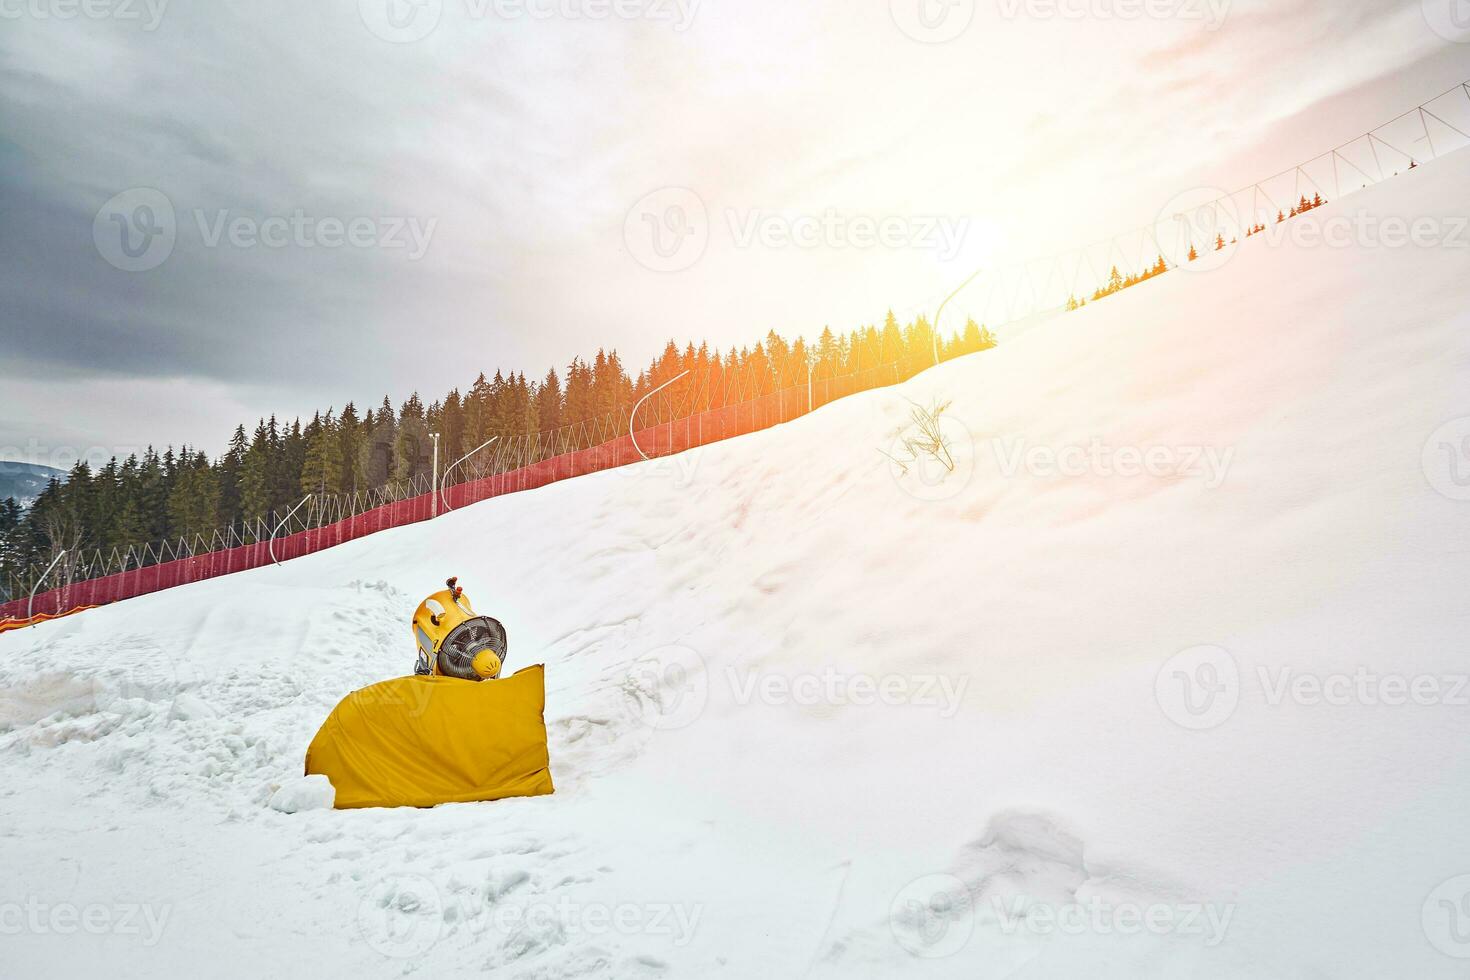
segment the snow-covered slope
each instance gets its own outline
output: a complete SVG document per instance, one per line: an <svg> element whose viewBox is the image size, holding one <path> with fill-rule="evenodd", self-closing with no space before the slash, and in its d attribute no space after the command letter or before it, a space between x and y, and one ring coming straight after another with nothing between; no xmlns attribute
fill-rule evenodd
<svg viewBox="0 0 1470 980"><path fill-rule="evenodd" d="M799 422L691 455L508 497L292 563L124 603L0 638L0 927L0 972L7 976L448 976L488 970L505 977L1451 977L1464 973L1463 874L1470 874L1470 711L1461 688L1470 623L1470 492L1459 485L1470 411L1470 279L1463 247L1322 247L1254 242L1217 273L1177 272L890 389L848 399ZM510 628L513 666L547 663L555 797L423 811L277 812L268 801L298 776L307 740L345 692L411 669L410 609L450 573ZM1470 196L1470 157L1462 154L1304 218L1444 216ZM957 472L898 474L886 456L912 402L947 401Z"/></svg>

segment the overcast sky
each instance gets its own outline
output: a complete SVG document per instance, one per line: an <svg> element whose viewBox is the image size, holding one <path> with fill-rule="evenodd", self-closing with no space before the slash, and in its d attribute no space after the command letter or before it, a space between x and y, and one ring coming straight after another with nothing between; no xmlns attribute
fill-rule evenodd
<svg viewBox="0 0 1470 980"><path fill-rule="evenodd" d="M1142 224L1176 193L1202 185L1239 186L1329 148L1470 77L1470 47L1449 18L1458 0L1146 0L1068 0L998 0L237 0L87 0L0 0L0 456L64 465L77 455L187 442L218 453L236 423L420 391L432 398L498 367L534 376L607 345L641 366L670 338L749 345L771 330L809 335L925 310L981 263L1056 250ZM877 245L863 238L864 220L893 233ZM813 231L817 240L784 241L782 228Z"/></svg>

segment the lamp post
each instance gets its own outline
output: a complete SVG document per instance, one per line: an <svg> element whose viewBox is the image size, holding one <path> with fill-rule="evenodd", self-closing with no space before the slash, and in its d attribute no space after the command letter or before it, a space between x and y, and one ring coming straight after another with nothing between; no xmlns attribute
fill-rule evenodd
<svg viewBox="0 0 1470 980"><path fill-rule="evenodd" d="M436 496L442 503L443 508L446 512L453 509L444 496L444 485L448 484L450 477L454 470L472 456L496 442L499 436L490 439L465 455L445 469L442 480L436 483Z"/></svg>
<svg viewBox="0 0 1470 980"><path fill-rule="evenodd" d="M636 416L642 405L655 395L667 388L690 373L689 369L685 370L675 377L653 389L637 402L629 416L629 435L635 449L644 461L652 459L641 448L638 444L634 430Z"/></svg>
<svg viewBox="0 0 1470 980"><path fill-rule="evenodd" d="M439 451L441 434L435 431L431 436L433 443L432 479L431 488L433 489L431 507L431 517L437 517L439 510L439 495L437 491L439 486Z"/></svg>
<svg viewBox="0 0 1470 980"><path fill-rule="evenodd" d="M274 542L280 531L303 505L312 499L313 495L308 493L299 503L295 505L275 527L268 543L268 552L273 564L280 566L281 562L275 557Z"/></svg>
<svg viewBox="0 0 1470 980"><path fill-rule="evenodd" d="M28 601L27 610L27 620L31 621L31 626L36 625L33 621L33 607L35 595L41 586L60 562L67 556L67 550L62 548L32 588Z"/></svg>

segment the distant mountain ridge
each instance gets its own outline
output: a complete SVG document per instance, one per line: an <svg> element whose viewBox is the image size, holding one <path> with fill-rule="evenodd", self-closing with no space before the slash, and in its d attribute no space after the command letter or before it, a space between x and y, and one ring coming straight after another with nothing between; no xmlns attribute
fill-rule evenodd
<svg viewBox="0 0 1470 980"><path fill-rule="evenodd" d="M0 460L0 501L13 496L22 507L28 507L46 486L52 478L65 478L66 471L43 465Z"/></svg>

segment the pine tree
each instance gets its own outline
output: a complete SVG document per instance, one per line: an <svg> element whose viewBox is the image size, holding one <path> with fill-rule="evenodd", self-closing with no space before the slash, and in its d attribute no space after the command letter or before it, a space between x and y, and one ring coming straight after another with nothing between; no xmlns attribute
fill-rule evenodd
<svg viewBox="0 0 1470 980"><path fill-rule="evenodd" d="M562 394L560 381L556 371L553 367L548 372L538 388L535 405L538 422L538 427L541 432L549 432L558 428L562 423Z"/></svg>
<svg viewBox="0 0 1470 980"><path fill-rule="evenodd" d="M90 466L84 461L79 461L68 473L65 481L53 478L32 504L27 523L30 527L30 542L33 553L46 563L63 550L74 554L96 543L91 530L86 524L91 486Z"/></svg>
<svg viewBox="0 0 1470 980"><path fill-rule="evenodd" d="M506 393L507 382L501 370L497 369L489 385L487 407L491 434L506 439L512 434L512 423Z"/></svg>
<svg viewBox="0 0 1470 980"><path fill-rule="evenodd" d="M825 379L835 376L839 368L840 352L838 342L830 327L824 325L823 330L819 337L816 349L817 366L814 370L814 377Z"/></svg>
<svg viewBox="0 0 1470 980"><path fill-rule="evenodd" d="M465 444L464 415L460 393L457 388L451 390L442 405L438 429L442 433L441 444L441 452L443 456L443 465L447 465L458 459L473 446Z"/></svg>
<svg viewBox="0 0 1470 980"><path fill-rule="evenodd" d="M168 503L170 526L169 538L191 538L197 535L209 536L219 525L219 489L217 476L202 452L192 458L182 459L177 463L175 476Z"/></svg>
<svg viewBox="0 0 1470 980"><path fill-rule="evenodd" d="M366 486L376 489L384 487L392 480L395 467L394 451L397 438L397 422L389 399L385 396L363 437L362 466Z"/></svg>
<svg viewBox="0 0 1470 980"><path fill-rule="evenodd" d="M574 358L568 367L561 424L569 425L590 420L596 415L592 397L592 373L589 367L578 358Z"/></svg>
<svg viewBox="0 0 1470 980"><path fill-rule="evenodd" d="M343 492L352 493L367 489L362 456L362 449L364 437L364 427L353 402L349 401L339 416L336 433L341 469L340 485Z"/></svg>
<svg viewBox="0 0 1470 980"><path fill-rule="evenodd" d="M289 428L284 429L280 441L273 493L273 506L278 513L285 514L301 500L302 469L305 461L307 440L300 419L296 417Z"/></svg>
<svg viewBox="0 0 1470 980"><path fill-rule="evenodd" d="M632 380L627 373L624 368L618 352L614 349L609 354L609 363L608 370L612 381L610 386L614 393L613 410L619 412L632 408Z"/></svg>
<svg viewBox="0 0 1470 980"><path fill-rule="evenodd" d="M519 418L519 430L522 435L533 435L538 432L538 415L535 404L536 385L528 381L524 372L518 372L516 378L515 392L517 410Z"/></svg>
<svg viewBox="0 0 1470 980"><path fill-rule="evenodd" d="M73 465L63 483L61 495L61 509L65 512L67 520L76 529L74 544L66 545L69 549L74 550L95 545L94 528L89 525L89 520L95 511L94 494L94 480L90 465L84 459Z"/></svg>
<svg viewBox="0 0 1470 980"><path fill-rule="evenodd" d="M887 313L880 339L879 358L874 366L891 364L902 359L904 354L902 334L893 311L890 309Z"/></svg>
<svg viewBox="0 0 1470 980"><path fill-rule="evenodd" d="M243 424L236 427L225 453L218 463L218 480L220 496L219 507L221 522L225 525L235 525L242 516L243 495L240 484L242 468L249 443Z"/></svg>
<svg viewBox="0 0 1470 980"><path fill-rule="evenodd" d="M406 492L411 481L426 472L426 462L431 451L425 410L418 393L414 392L400 409L398 427L393 443L393 481L402 485L399 491Z"/></svg>
<svg viewBox="0 0 1470 980"><path fill-rule="evenodd" d="M112 457L94 475L89 501L90 506L84 517L89 531L89 539L96 547L105 548L109 543L107 532L113 524L116 511L121 501L121 469L116 457Z"/></svg>
<svg viewBox="0 0 1470 980"><path fill-rule="evenodd" d="M788 381L783 387L791 388L802 387L806 385L810 366L811 353L802 337L798 337L791 345L788 357L788 368L784 373Z"/></svg>
<svg viewBox="0 0 1470 980"><path fill-rule="evenodd" d="M300 489L303 494L336 494L342 489L342 468L341 445L332 412L329 408L327 416L314 418L308 429L306 449L302 467Z"/></svg>
<svg viewBox="0 0 1470 980"><path fill-rule="evenodd" d="M150 445L145 450L138 474L138 511L146 529L145 536L149 542L161 541L167 536L168 520L167 515L168 485L162 461L155 449Z"/></svg>
<svg viewBox="0 0 1470 980"><path fill-rule="evenodd" d="M488 410L489 392L489 382L481 371L465 399L465 439L472 447L480 445L494 435Z"/></svg>
<svg viewBox="0 0 1470 980"><path fill-rule="evenodd" d="M958 346L961 353L967 353L981 350L983 341L980 327L972 318L968 318Z"/></svg>
<svg viewBox="0 0 1470 980"><path fill-rule="evenodd" d="M798 371L792 361L792 346L774 330L769 330L764 345L771 374L771 390L779 390L795 383L795 377L798 373L804 382L805 370L803 364Z"/></svg>
<svg viewBox="0 0 1470 980"><path fill-rule="evenodd" d="M909 373L916 373L933 364L936 341L933 328L922 313L904 333Z"/></svg>
<svg viewBox="0 0 1470 980"><path fill-rule="evenodd" d="M24 573L26 561L26 549L23 544L24 526L24 513L17 501L12 496L0 502L0 601L9 601L22 591L19 583Z"/></svg>
<svg viewBox="0 0 1470 980"><path fill-rule="evenodd" d="M127 555L130 549L134 549L135 561L138 550L149 544L146 526L136 496L127 496L121 503L115 515L109 533L109 547L115 549L122 555Z"/></svg>
<svg viewBox="0 0 1470 980"><path fill-rule="evenodd" d="M116 503L109 511L106 525L102 526L99 536L103 547L125 556L130 548L136 548L149 543L149 530L143 518L140 502L140 462L134 454L126 460L118 470Z"/></svg>
<svg viewBox="0 0 1470 980"><path fill-rule="evenodd" d="M242 518L251 521L265 520L269 517L272 507L271 474L272 470L270 430L262 419L257 426L241 466L240 485Z"/></svg>
<svg viewBox="0 0 1470 980"><path fill-rule="evenodd" d="M599 419L613 412L616 393L616 381L610 375L609 358L603 349L599 348L593 360L591 385L590 406L593 416ZM542 428L548 428L543 422ZM541 388L545 387L544 379Z"/></svg>

